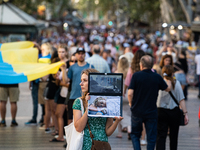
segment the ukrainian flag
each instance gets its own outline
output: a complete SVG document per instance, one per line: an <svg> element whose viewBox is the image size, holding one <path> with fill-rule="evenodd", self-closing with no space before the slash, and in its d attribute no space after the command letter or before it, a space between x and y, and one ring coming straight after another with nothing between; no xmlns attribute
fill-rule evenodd
<svg viewBox="0 0 200 150"><path fill-rule="evenodd" d="M38 51L35 47L33 49L34 43L29 41L24 41L22 42L16 42L6 43L0 44L0 84L15 84L34 80L40 78L49 74L55 74L63 63L59 62L51 64L47 63L38 63Z"/></svg>

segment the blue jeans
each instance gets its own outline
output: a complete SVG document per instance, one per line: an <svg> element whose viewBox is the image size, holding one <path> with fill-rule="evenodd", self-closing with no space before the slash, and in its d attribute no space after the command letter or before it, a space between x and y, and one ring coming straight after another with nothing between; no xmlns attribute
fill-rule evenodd
<svg viewBox="0 0 200 150"><path fill-rule="evenodd" d="M200 75L198 75L198 82L199 94L198 94L200 97Z"/></svg>
<svg viewBox="0 0 200 150"><path fill-rule="evenodd" d="M142 123L146 124L145 125L147 137L147 150L154 150L156 142L157 134L157 118L150 118L140 117L136 117L132 115L131 118L131 127L132 125L131 135L130 135L131 137L134 150L141 150L140 144L140 140L142 129L143 131Z"/></svg>
<svg viewBox="0 0 200 150"><path fill-rule="evenodd" d="M31 92L32 96L33 108L33 113L32 120L33 120L37 121L38 109L38 95L39 83L35 83L33 80L32 85L32 94Z"/></svg>

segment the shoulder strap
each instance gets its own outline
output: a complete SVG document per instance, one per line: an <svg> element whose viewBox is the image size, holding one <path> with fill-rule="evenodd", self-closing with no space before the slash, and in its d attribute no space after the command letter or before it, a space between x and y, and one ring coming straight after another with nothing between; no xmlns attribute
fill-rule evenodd
<svg viewBox="0 0 200 150"><path fill-rule="evenodd" d="M87 123L87 124L89 131L91 139L93 140L94 137L92 133L88 122Z"/></svg>
<svg viewBox="0 0 200 150"><path fill-rule="evenodd" d="M174 96L170 90L169 92L170 96L171 96L175 103L179 106L179 104L177 100Z"/></svg>
<svg viewBox="0 0 200 150"><path fill-rule="evenodd" d="M83 103L81 98L79 98L81 105L82 116L84 114L84 110Z"/></svg>

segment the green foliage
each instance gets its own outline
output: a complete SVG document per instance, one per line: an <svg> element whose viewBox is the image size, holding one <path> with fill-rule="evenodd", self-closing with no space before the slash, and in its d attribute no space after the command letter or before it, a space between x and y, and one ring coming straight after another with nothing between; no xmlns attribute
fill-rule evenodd
<svg viewBox="0 0 200 150"><path fill-rule="evenodd" d="M37 9L39 5L44 4L45 4L45 6L51 9L52 14L53 18L60 18L58 17L62 16L63 11L69 8L70 7L69 4L69 0L10 0L10 2L27 13L31 15L36 15L37 13ZM44 19L44 16L41 18ZM59 6L59 10L58 8ZM38 15L37 17L39 17Z"/></svg>
<svg viewBox="0 0 200 150"><path fill-rule="evenodd" d="M115 15L115 11L118 9L122 10L124 14L133 20L141 20L144 15L146 15L149 20L152 21L153 21L159 17L160 13L160 1L158 0L99 0L99 4L97 5L95 4L95 0L80 0L78 4L75 6L80 10L82 10L88 12L88 13L95 10L97 8L103 12L103 14L107 14L109 10L112 14L113 15Z"/></svg>
<svg viewBox="0 0 200 150"><path fill-rule="evenodd" d="M127 13L131 12L130 14L130 18L138 20L141 20L142 16L143 18L145 14L149 20L149 21L153 21L157 19L160 15L160 1L158 0L148 0L150 1L146 0L127 0L128 4L127 11Z"/></svg>

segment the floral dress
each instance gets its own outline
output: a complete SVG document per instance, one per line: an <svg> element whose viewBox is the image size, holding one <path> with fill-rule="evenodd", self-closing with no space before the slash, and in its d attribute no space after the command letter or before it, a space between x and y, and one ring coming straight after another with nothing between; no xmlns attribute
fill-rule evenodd
<svg viewBox="0 0 200 150"><path fill-rule="evenodd" d="M94 136L94 140L103 141L108 142L108 138L105 131L107 118L97 117L89 117L88 120L89 125L91 129L91 131ZM92 140L90 136L88 127L87 124L84 130L83 146L82 150L91 150L92 142ZM82 111L81 110L81 105L80 100L79 98L75 100L72 108L78 110Z"/></svg>

